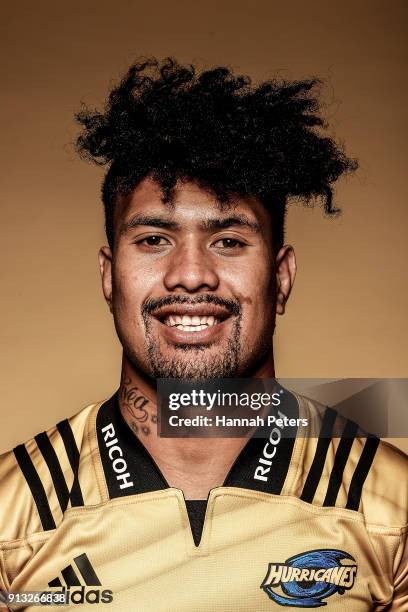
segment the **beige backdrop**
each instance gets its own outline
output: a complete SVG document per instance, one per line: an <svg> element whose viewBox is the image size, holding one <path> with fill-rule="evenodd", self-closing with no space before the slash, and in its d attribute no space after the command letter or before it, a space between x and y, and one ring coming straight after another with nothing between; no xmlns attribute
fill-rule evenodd
<svg viewBox="0 0 408 612"><path fill-rule="evenodd" d="M407 377L407 325L408 299L406 269L407 250L406 163L406 44L408 3L404 0L359 0L291 2L230 0L182 1L76 1L65 2L22 0L2 3L1 181L1 380L2 384L0 452L35 434L90 402L103 399L117 387L120 364L120 349L100 291L96 256L99 245L104 242L102 210L99 199L101 171L76 159L71 144L77 131L72 117L81 99L98 106L103 102L108 87L119 78L132 60L140 54L174 55L182 61L196 61L203 66L225 63L263 80L275 74L294 79L317 74L326 79L327 114L334 132L346 143L348 152L360 159L361 171L337 185L337 204L345 211L340 221L325 220L320 211L293 207L288 217L288 240L296 246L300 271L286 316L278 320L277 351L277 375L283 377Z"/></svg>

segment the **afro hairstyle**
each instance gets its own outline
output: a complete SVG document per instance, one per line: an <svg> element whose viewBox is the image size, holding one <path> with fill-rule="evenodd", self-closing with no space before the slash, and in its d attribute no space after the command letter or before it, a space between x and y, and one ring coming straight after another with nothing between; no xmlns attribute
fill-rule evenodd
<svg viewBox="0 0 408 612"><path fill-rule="evenodd" d="M76 144L80 157L108 167L102 188L107 238L110 246L114 246L114 210L119 197L127 197L144 178L150 177L161 186L164 203L171 203L177 181L192 181L215 194L221 206L228 206L234 196L256 196L271 214L275 249L283 245L286 204L289 197L300 199L307 204L320 197L326 214L333 215L339 212L334 206L332 185L340 176L357 168L357 162L347 157L342 147L324 133L325 123L320 115L321 105L314 91L320 81L316 79L290 81L274 79L254 85L249 76L235 75L227 66L200 71L192 65L182 65L173 58L161 60L151 58L140 60L131 66L120 84L110 92L104 111L99 112L83 106L75 117L83 127Z"/></svg>

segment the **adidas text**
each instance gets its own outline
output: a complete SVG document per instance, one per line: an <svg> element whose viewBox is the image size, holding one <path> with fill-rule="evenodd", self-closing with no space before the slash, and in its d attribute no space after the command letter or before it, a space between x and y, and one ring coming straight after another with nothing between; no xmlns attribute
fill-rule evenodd
<svg viewBox="0 0 408 612"><path fill-rule="evenodd" d="M80 604L87 603L91 604L106 603L111 603L113 600L113 594L112 590L106 589L103 590L99 589L90 589L83 586L80 588L73 590L63 587L61 591L55 591L64 595L66 604Z"/></svg>

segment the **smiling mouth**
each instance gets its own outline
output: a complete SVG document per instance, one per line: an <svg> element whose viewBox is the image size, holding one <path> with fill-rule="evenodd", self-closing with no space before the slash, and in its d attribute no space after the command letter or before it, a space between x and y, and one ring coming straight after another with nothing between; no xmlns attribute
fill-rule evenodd
<svg viewBox="0 0 408 612"><path fill-rule="evenodd" d="M177 315L175 314L166 316L161 322L169 327L176 328L183 331L194 332L198 332L217 325L222 321L218 318L212 315L208 316L191 315Z"/></svg>
<svg viewBox="0 0 408 612"><path fill-rule="evenodd" d="M215 304L184 304L178 303L165 306L152 313L154 318L173 336L176 338L185 333L190 335L196 333L198 337L213 338L214 334L218 332L221 328L221 324L231 317L231 313L228 308Z"/></svg>

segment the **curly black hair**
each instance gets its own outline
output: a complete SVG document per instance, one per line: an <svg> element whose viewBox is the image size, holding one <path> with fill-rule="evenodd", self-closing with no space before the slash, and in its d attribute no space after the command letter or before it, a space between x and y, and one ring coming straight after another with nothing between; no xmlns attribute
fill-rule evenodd
<svg viewBox="0 0 408 612"><path fill-rule="evenodd" d="M221 204L228 204L234 195L258 197L272 215L275 246L283 244L285 212L288 197L300 198L307 203L320 196L327 214L340 212L334 207L332 185L340 175L357 169L357 162L347 157L339 144L322 133L325 123L319 114L321 106L312 89L321 82L317 79L291 81L274 79L254 86L248 76L235 75L227 66L199 72L193 65L182 65L172 58L161 60L151 58L141 60L131 66L120 84L111 91L104 112L93 111L83 106L75 118L84 127L77 140L77 150L82 157L101 165L109 165L102 188L107 238L112 248L114 241L113 215L118 196L128 196L142 179L151 176L162 188L163 202L171 202L176 181L192 181L215 194Z"/></svg>

